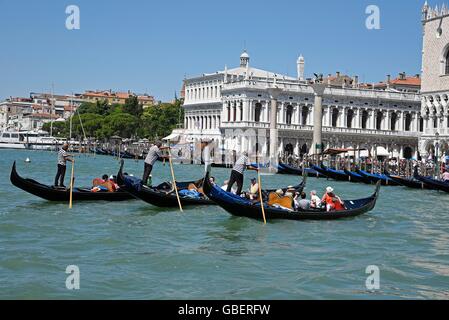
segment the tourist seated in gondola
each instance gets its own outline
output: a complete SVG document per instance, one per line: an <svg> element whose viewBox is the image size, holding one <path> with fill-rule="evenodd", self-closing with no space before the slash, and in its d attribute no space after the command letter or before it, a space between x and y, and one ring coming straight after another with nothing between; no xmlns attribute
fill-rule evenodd
<svg viewBox="0 0 449 320"><path fill-rule="evenodd" d="M449 183L449 171L447 169L448 168L444 169L444 170L441 176L441 180L446 183Z"/></svg>
<svg viewBox="0 0 449 320"><path fill-rule="evenodd" d="M332 187L326 187L326 192L323 197L321 201L326 205L326 211L342 211L346 209L343 202L340 197L336 196Z"/></svg>
<svg viewBox="0 0 449 320"><path fill-rule="evenodd" d="M251 183L249 187L248 192L246 195L250 200L255 200L259 198L259 186L257 182L256 178L252 178L251 181Z"/></svg>
<svg viewBox="0 0 449 320"><path fill-rule="evenodd" d="M116 191L119 189L120 189L120 188L117 183L117 176L115 176L111 175L109 178L109 180L112 184L115 192Z"/></svg>
<svg viewBox="0 0 449 320"><path fill-rule="evenodd" d="M306 210L310 210L311 206L311 201L307 199L307 196L305 192L301 192L300 195L297 191L294 198L294 207L296 211Z"/></svg>
<svg viewBox="0 0 449 320"><path fill-rule="evenodd" d="M221 188L222 190L227 191L228 186L229 184L229 180L225 180L223 186ZM236 190L237 190L234 186L231 190L231 193L236 194Z"/></svg>
<svg viewBox="0 0 449 320"><path fill-rule="evenodd" d="M275 192L270 193L268 197L268 205L273 207L276 208L288 210L293 211L294 207L293 206L293 198L294 196L292 192L288 192L284 193L285 192L281 189L280 189Z"/></svg>
<svg viewBox="0 0 449 320"><path fill-rule="evenodd" d="M116 190L114 183L115 182L110 181L108 175L104 174L101 179L99 178L95 178L92 182L92 187L91 191L94 192L115 192Z"/></svg>
<svg viewBox="0 0 449 320"><path fill-rule="evenodd" d="M317 209L321 208L321 199L317 196L317 192L316 190L312 190L310 193L310 208Z"/></svg>

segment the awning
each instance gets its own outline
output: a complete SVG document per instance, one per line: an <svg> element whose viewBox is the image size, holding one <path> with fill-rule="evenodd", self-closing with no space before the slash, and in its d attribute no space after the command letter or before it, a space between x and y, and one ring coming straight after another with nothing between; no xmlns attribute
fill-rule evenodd
<svg viewBox="0 0 449 320"><path fill-rule="evenodd" d="M164 138L163 139L163 140L168 141L175 141L179 140L179 134L173 133L168 136Z"/></svg>
<svg viewBox="0 0 449 320"><path fill-rule="evenodd" d="M366 150L367 149L328 149L322 154L329 155L337 155L341 154L352 153L354 152Z"/></svg>
<svg viewBox="0 0 449 320"><path fill-rule="evenodd" d="M379 146L378 148L377 146L377 156L382 156L389 157L391 154L387 152L387 150L383 147ZM371 156L374 157L375 155L374 153L370 153L368 150L364 150L360 152L360 157L367 157Z"/></svg>

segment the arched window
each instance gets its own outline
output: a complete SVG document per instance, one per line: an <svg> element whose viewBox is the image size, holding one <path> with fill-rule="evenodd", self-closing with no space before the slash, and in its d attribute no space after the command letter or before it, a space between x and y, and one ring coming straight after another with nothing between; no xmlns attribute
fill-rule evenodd
<svg viewBox="0 0 449 320"><path fill-rule="evenodd" d="M407 113L405 117L405 131L411 131L412 115L409 113Z"/></svg>
<svg viewBox="0 0 449 320"><path fill-rule="evenodd" d="M382 127L383 113L380 111L377 112L376 123L376 130L382 130Z"/></svg>
<svg viewBox="0 0 449 320"><path fill-rule="evenodd" d="M403 155L405 159L410 160L413 156L413 149L410 147L408 146L404 148Z"/></svg>
<svg viewBox="0 0 449 320"><path fill-rule="evenodd" d="M368 115L368 111L364 110L362 113L362 129L367 129Z"/></svg>
<svg viewBox="0 0 449 320"><path fill-rule="evenodd" d="M286 123L287 125L291 125L292 123L293 111L293 107L290 105L288 105L286 111Z"/></svg>
<svg viewBox="0 0 449 320"><path fill-rule="evenodd" d="M337 125L339 114L339 110L335 108L332 111L332 127L337 127Z"/></svg>
<svg viewBox="0 0 449 320"><path fill-rule="evenodd" d="M347 113L347 128L352 128L352 124L354 116L354 111L351 109L349 109Z"/></svg>
<svg viewBox="0 0 449 320"><path fill-rule="evenodd" d="M449 75L449 50L447 50L445 57L445 75Z"/></svg>
<svg viewBox="0 0 449 320"><path fill-rule="evenodd" d="M303 126L307 125L308 116L309 112L309 110L307 106L303 106L302 111L302 124Z"/></svg>
<svg viewBox="0 0 449 320"><path fill-rule="evenodd" d="M255 117L254 121L256 122L260 122L261 120L262 105L260 103L256 103L255 106Z"/></svg>
<svg viewBox="0 0 449 320"><path fill-rule="evenodd" d="M391 121L390 119L391 125L391 131L396 131L397 115L394 111L391 115Z"/></svg>
<svg viewBox="0 0 449 320"><path fill-rule="evenodd" d="M425 118L421 117L419 119L419 131L422 132L424 131L424 119Z"/></svg>

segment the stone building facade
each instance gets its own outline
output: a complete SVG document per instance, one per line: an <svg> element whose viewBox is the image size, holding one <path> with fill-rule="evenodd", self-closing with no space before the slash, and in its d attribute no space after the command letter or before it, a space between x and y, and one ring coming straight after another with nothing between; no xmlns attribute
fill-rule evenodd
<svg viewBox="0 0 449 320"><path fill-rule="evenodd" d="M214 140L224 152L245 150L251 153L264 154L268 152L269 139L241 134L248 131L269 131L270 123L270 116L273 100L270 94L270 89L275 87L282 90L276 100L279 155L292 154L299 156L308 153L312 143L314 94L308 80L304 78L304 59L302 55L297 61L298 77L292 77L251 67L249 54L245 52L240 56L240 67L216 72L185 80L185 111L184 128L176 130L182 143ZM351 77L338 73L323 80L327 85L323 99L323 142L326 148L363 148L367 150L356 155L411 158L418 156L418 137L423 127L420 95L415 92L404 92L388 88L379 89L370 88L358 83L358 77Z"/></svg>
<svg viewBox="0 0 449 320"><path fill-rule="evenodd" d="M421 92L422 98L421 113L424 118L424 131L420 139L419 148L422 154L431 157L437 155L439 157L448 153L449 149L448 143L449 139L449 79L449 11L448 7L444 5L440 8L430 8L426 1L422 10L423 36L422 75L422 85Z"/></svg>

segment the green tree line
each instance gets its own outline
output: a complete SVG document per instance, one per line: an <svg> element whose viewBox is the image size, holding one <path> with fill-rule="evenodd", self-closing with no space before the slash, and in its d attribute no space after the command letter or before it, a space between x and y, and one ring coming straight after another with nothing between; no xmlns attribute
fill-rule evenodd
<svg viewBox="0 0 449 320"><path fill-rule="evenodd" d="M71 118L72 126L72 138L83 139L84 137L83 128L87 138L92 138L100 140L105 140L113 136L119 136L123 138L147 138L151 140L159 139L170 134L177 124L182 122L183 116L182 101L177 99L172 103L164 103L144 108L138 101L137 97L133 96L126 100L124 104L115 104L109 105L107 101L87 102L82 103L81 105ZM53 122L53 135L59 137L68 138L70 134L70 118L64 122ZM50 122L43 125L43 130L50 132Z"/></svg>

